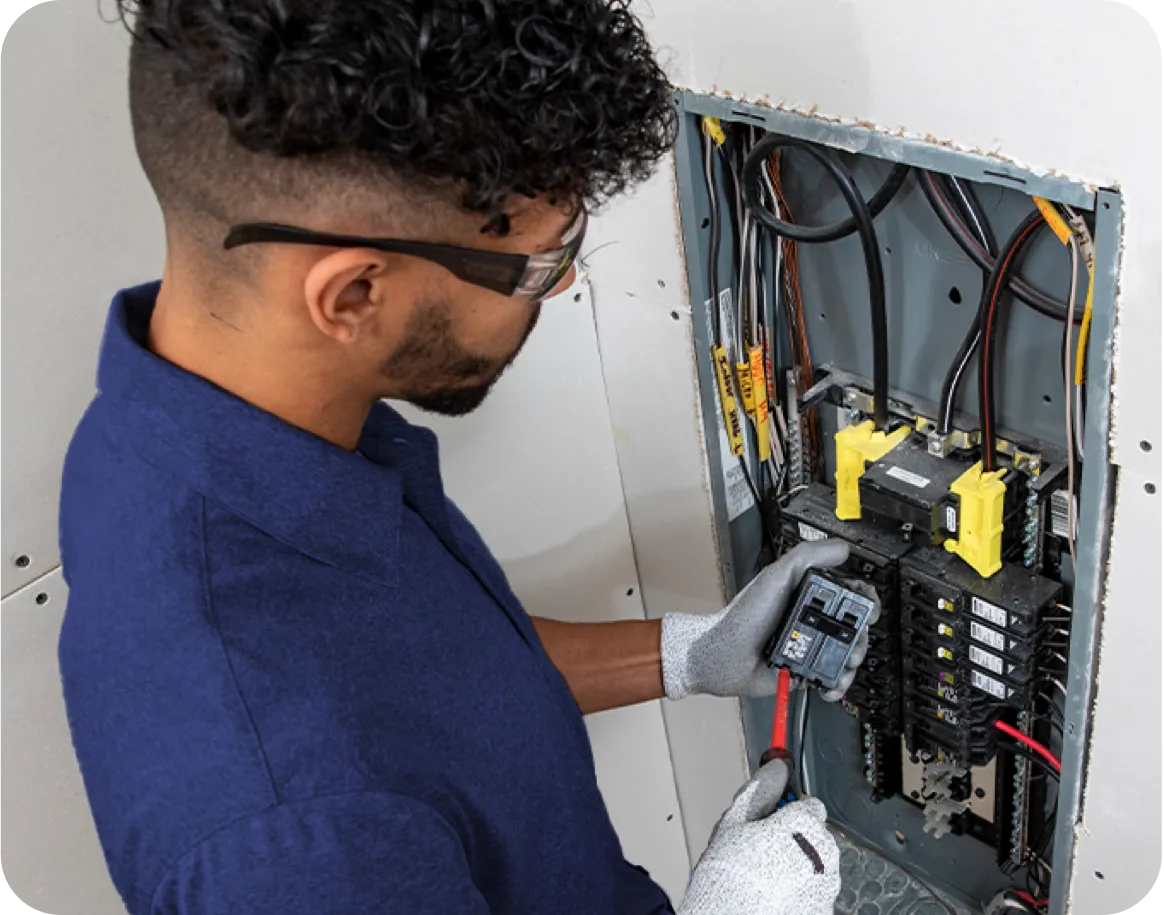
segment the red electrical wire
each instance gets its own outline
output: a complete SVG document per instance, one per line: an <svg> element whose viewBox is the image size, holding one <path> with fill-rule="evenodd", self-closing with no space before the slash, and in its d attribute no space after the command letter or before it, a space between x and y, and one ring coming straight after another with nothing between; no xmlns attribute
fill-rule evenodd
<svg viewBox="0 0 1164 915"><path fill-rule="evenodd" d="M790 694L791 678L790 671L786 668L781 668L778 673L778 680L773 721L773 729L770 747L774 749L787 750L787 718Z"/></svg>
<svg viewBox="0 0 1164 915"><path fill-rule="evenodd" d="M1039 908L1049 904L1049 899L1038 900L1029 893L1022 890L1012 890L1012 895L1033 907Z"/></svg>
<svg viewBox="0 0 1164 915"><path fill-rule="evenodd" d="M995 721L996 729L1018 741L1037 753L1049 762L1057 772L1061 772L1061 762L1050 750L1017 729L1002 721Z"/></svg>

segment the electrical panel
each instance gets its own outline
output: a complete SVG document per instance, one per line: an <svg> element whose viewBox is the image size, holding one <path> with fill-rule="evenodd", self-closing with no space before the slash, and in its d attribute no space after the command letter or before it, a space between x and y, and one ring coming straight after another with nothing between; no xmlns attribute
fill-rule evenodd
<svg viewBox="0 0 1164 915"><path fill-rule="evenodd" d="M840 704L825 703L808 688L799 691L800 789L822 797L835 824L867 847L941 887L946 900L979 909L993 903L1024 911L1061 910L1052 868L1068 859L1054 844L1061 804L1070 809L1079 791L1063 774L1068 697L1081 675L1071 664L1074 592L1081 578L1096 572L1079 561L1079 507L1106 494L1084 484L1084 457L1101 454L1106 406L1088 381L1089 337L1113 308L1114 290L1096 283L1096 257L1114 258L1118 246L1117 195L970 156L725 99L681 95L682 124L677 169L705 425L724 568L736 588L800 541L839 538L850 544L850 558L831 580L866 582L882 602L865 661ZM765 743L770 700L744 709L754 757ZM779 661L800 675L797 657Z"/></svg>

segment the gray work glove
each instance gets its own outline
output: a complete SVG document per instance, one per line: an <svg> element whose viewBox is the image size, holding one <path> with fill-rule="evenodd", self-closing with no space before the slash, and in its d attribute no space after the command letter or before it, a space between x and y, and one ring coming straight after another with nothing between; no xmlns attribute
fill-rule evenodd
<svg viewBox="0 0 1164 915"><path fill-rule="evenodd" d="M783 760L775 760L762 767L741 790L714 830L708 847L695 868L679 915L832 915L841 887L838 844L825 827L826 810L818 799L797 800L775 810L786 789L790 769Z"/></svg>
<svg viewBox="0 0 1164 915"><path fill-rule="evenodd" d="M828 568L841 565L849 556L849 545L839 539L802 543L762 571L722 612L708 614L665 614L662 624L661 647L664 686L667 697L674 700L693 694L707 694L724 697L761 697L775 694L779 670L769 667L762 653L769 639L775 633L808 568ZM860 633L839 686L821 694L828 701L838 701L847 691L868 649L868 632L865 626ZM876 592L868 585L849 585L876 601ZM870 625L877 620L879 610L868 620Z"/></svg>

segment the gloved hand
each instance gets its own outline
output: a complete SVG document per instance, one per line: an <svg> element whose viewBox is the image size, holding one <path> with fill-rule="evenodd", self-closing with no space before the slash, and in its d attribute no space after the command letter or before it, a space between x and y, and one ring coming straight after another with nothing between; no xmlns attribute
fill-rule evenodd
<svg viewBox="0 0 1164 915"><path fill-rule="evenodd" d="M715 829L708 847L695 868L678 915L832 915L841 886L838 845L825 826L826 810L818 799L799 800L775 810L786 789L790 769L783 760L775 760L761 767L737 795Z"/></svg>
<svg viewBox="0 0 1164 915"><path fill-rule="evenodd" d="M675 700L693 694L707 694L725 697L761 697L775 694L779 670L769 667L761 652L774 633L809 567L826 568L842 565L849 556L849 545L839 539L802 543L762 571L722 612L710 614L665 614L662 624L661 647L664 686L667 697ZM837 701L846 693L868 648L868 629L863 627L850 657L847 671L835 689L821 693L827 701ZM877 593L869 586L851 585L874 600ZM869 620L870 625L877 620L877 613Z"/></svg>

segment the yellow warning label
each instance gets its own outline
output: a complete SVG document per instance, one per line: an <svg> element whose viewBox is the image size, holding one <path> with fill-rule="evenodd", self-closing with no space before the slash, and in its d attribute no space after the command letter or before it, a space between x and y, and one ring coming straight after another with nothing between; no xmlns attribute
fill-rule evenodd
<svg viewBox="0 0 1164 915"><path fill-rule="evenodd" d="M740 417L732 391L731 371L726 348L718 345L712 351L726 430L728 434L732 454L737 457L743 455L744 445Z"/></svg>
<svg viewBox="0 0 1164 915"><path fill-rule="evenodd" d="M755 401L750 367L748 363L736 363L736 370L737 381L744 410L751 417L755 417Z"/></svg>
<svg viewBox="0 0 1164 915"><path fill-rule="evenodd" d="M765 375L764 353L762 347L757 346L750 349L749 356L759 456L761 462L767 462L771 456L771 445L769 433L769 411L768 390Z"/></svg>

